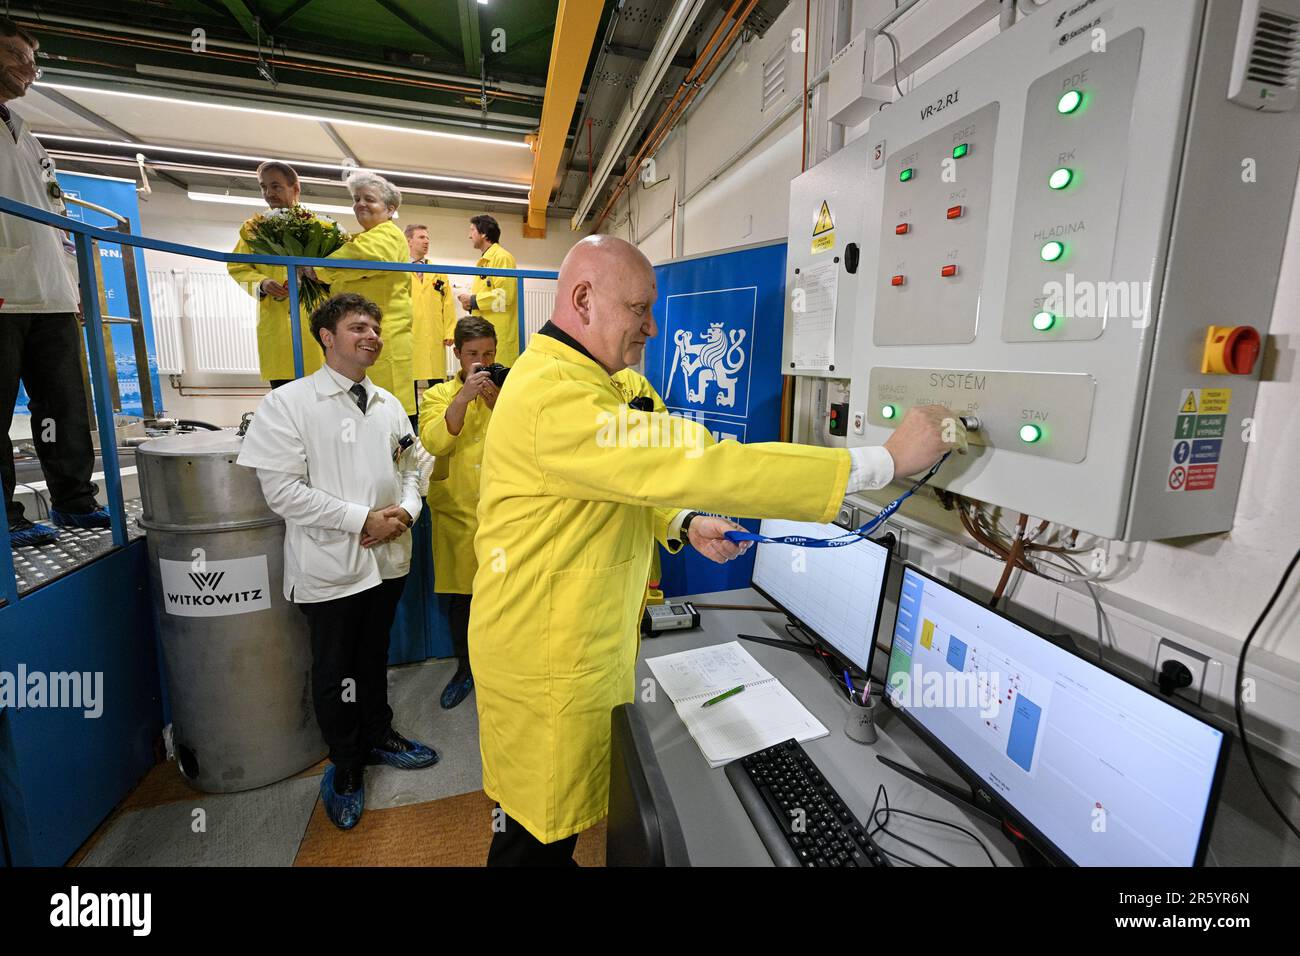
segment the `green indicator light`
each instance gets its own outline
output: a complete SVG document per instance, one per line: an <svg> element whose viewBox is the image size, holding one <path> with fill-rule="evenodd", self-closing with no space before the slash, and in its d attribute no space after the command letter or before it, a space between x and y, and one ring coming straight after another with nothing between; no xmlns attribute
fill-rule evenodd
<svg viewBox="0 0 1300 956"><path fill-rule="evenodd" d="M887 420L891 420L897 415L897 410L895 406L890 404L882 405L881 412L882 417Z"/></svg>
<svg viewBox="0 0 1300 956"><path fill-rule="evenodd" d="M902 170L899 175L900 182L907 182L914 176L914 169L909 167Z"/></svg>
<svg viewBox="0 0 1300 956"><path fill-rule="evenodd" d="M963 143L954 147L952 152L953 158L961 158L967 154L969 150L969 144Z"/></svg>
<svg viewBox="0 0 1300 956"><path fill-rule="evenodd" d="M1055 170L1049 177L1049 186L1056 191L1064 188L1069 185L1073 178L1073 174L1072 170L1063 167Z"/></svg>
<svg viewBox="0 0 1300 956"><path fill-rule="evenodd" d="M1056 261L1064 254L1065 248L1063 244L1058 241L1050 241L1042 246L1040 253L1041 258L1045 261Z"/></svg>
<svg viewBox="0 0 1300 956"><path fill-rule="evenodd" d="M1074 112L1079 108L1083 100L1083 96L1078 90L1070 90L1061 96L1058 101L1057 106L1058 113L1067 114Z"/></svg>
<svg viewBox="0 0 1300 956"><path fill-rule="evenodd" d="M1034 328L1039 331L1046 331L1052 328L1056 321L1056 317L1053 313L1046 311L1039 311L1033 318L1032 323Z"/></svg>
<svg viewBox="0 0 1300 956"><path fill-rule="evenodd" d="M1041 437L1041 430L1037 425L1031 424L1024 424L1019 431L1019 436L1022 442L1029 443L1036 443Z"/></svg>

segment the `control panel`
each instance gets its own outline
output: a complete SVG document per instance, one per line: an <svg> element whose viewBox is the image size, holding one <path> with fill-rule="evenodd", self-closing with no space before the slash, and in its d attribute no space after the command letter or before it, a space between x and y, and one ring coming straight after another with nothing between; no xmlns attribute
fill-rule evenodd
<svg viewBox="0 0 1300 956"><path fill-rule="evenodd" d="M849 417L848 444L881 444L913 404L941 403L981 421L968 455L951 457L932 483L962 494L1109 537L1142 540L1230 530L1248 441L1242 429L1253 407L1300 159L1300 115L1276 96L1257 108L1231 97L1243 42L1300 63L1300 0L1268 0L1270 20L1239 0L1059 0L1002 32L870 119L865 158L851 180L864 195L863 282L857 297ZM791 260L797 255L792 219Z"/></svg>

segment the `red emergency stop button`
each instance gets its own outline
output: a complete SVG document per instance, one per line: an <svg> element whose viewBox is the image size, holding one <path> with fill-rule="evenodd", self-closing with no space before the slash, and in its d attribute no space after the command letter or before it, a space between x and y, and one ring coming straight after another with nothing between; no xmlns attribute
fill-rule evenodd
<svg viewBox="0 0 1300 956"><path fill-rule="evenodd" d="M1201 370L1203 374L1231 374L1246 375L1253 371L1262 347L1262 338L1257 330L1249 326L1210 326L1207 331Z"/></svg>
<svg viewBox="0 0 1300 956"><path fill-rule="evenodd" d="M892 275L891 281L891 285L897 287L903 285L905 280L902 274Z"/></svg>

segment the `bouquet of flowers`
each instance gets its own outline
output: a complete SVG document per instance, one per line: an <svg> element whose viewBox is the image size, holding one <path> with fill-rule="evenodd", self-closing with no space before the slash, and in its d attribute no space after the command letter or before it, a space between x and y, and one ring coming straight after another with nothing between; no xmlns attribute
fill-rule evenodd
<svg viewBox="0 0 1300 956"><path fill-rule="evenodd" d="M241 226L241 236L254 253L282 256L326 257L350 240L349 235L332 219L314 214L300 204L254 215ZM299 274L299 299L302 308L308 315L328 297L330 287L318 279Z"/></svg>

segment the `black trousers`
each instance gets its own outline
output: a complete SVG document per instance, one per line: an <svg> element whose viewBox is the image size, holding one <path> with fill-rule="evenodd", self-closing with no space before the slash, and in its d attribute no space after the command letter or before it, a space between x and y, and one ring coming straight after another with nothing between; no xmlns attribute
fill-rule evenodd
<svg viewBox="0 0 1300 956"><path fill-rule="evenodd" d="M472 595L464 594L450 594L449 623L454 652L459 661L459 667L468 674L470 670L470 663L468 645L468 627L471 609Z"/></svg>
<svg viewBox="0 0 1300 956"><path fill-rule="evenodd" d="M24 517L23 505L14 501L16 474L9 431L14 413L20 380L28 393L34 443L54 508L79 514L96 508L96 487L91 481L94 457L80 355L85 346L75 313L14 313L0 315L0 418L5 424L0 430L0 472L8 519L11 523Z"/></svg>
<svg viewBox="0 0 1300 956"><path fill-rule="evenodd" d="M370 750L382 742L391 725L393 715L387 699L387 664L389 636L406 578L390 579L359 593L330 601L298 604L309 620L312 650L312 691L316 717L333 763L342 768L361 769Z"/></svg>
<svg viewBox="0 0 1300 956"><path fill-rule="evenodd" d="M579 835L574 835L553 843L546 844L539 841L521 825L506 814L501 813L505 829L495 832L488 852L487 867L522 866L577 866L572 856Z"/></svg>

